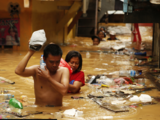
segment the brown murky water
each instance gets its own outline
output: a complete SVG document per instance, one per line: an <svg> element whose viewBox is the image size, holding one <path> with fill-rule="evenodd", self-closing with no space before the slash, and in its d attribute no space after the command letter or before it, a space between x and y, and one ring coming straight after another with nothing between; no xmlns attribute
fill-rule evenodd
<svg viewBox="0 0 160 120"><path fill-rule="evenodd" d="M29 106L24 108L22 111L42 111L47 114L31 115L25 118L43 118L41 119L55 118L55 112L62 112L68 109L72 109L73 108L84 112L84 116L79 118L71 117L64 117L61 119L86 119L90 120L97 119L101 119L105 116L113 116L114 119L121 120L159 120L160 114L159 115L160 107L160 103L153 105L141 106L137 108L130 108L128 112L118 113L114 113L105 109L101 108L94 102L90 99L83 99L77 100L71 99L71 96L81 96L86 97L90 93L95 93L100 94L96 90L86 85L86 86L82 87L81 92L77 94L69 94L63 97L63 106L59 107L42 107L34 105L34 99L35 101L34 92L34 88L33 84L34 84L32 77L21 77L15 74L14 71L17 65L27 52L28 51L13 51L9 49L0 50L0 76L6 78L10 80L15 81L15 85L5 84L0 84L0 90L5 89L9 90L9 93L14 95L18 100L21 95L25 95L29 98L27 102ZM147 67L142 67L132 66L135 64L129 60L129 56L123 55L117 55L109 53L103 53L103 51L107 50L108 45L109 47L116 46L122 44L129 48L138 47L134 44L131 44L130 35L118 35L117 37L122 41L108 41L103 44L98 46L92 46L92 42L90 38L77 37L73 40L68 40L68 46L61 46L63 52L63 59L70 50L76 50L80 52L83 58L83 66L82 70L85 72L86 80L88 74L109 74L113 73L114 75L118 75L118 71L122 69L138 69L147 70ZM31 58L28 64L28 66L39 64L42 51L40 52L36 52ZM151 40L152 32L149 28L143 35L143 40L147 43L148 47L151 43ZM154 90L143 93L153 96L160 96L160 92L155 89ZM146 79L146 84L151 85L152 83Z"/></svg>

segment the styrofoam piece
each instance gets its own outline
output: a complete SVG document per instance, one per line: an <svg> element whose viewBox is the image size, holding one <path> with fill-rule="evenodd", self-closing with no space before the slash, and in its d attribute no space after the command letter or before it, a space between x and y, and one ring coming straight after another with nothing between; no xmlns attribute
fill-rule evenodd
<svg viewBox="0 0 160 120"><path fill-rule="evenodd" d="M63 114L66 116L71 117L75 116L77 110L73 108L74 109L65 110Z"/></svg>
<svg viewBox="0 0 160 120"><path fill-rule="evenodd" d="M76 117L84 116L83 115L83 111L76 111L75 116Z"/></svg>
<svg viewBox="0 0 160 120"><path fill-rule="evenodd" d="M103 116L103 119L113 119L113 116Z"/></svg>
<svg viewBox="0 0 160 120"><path fill-rule="evenodd" d="M125 100L122 101L118 100L114 100L116 101L112 101L111 104L115 105L122 104L123 104L127 101Z"/></svg>
<svg viewBox="0 0 160 120"><path fill-rule="evenodd" d="M152 100L152 99L149 95L145 94L141 94L139 98L141 102L151 102Z"/></svg>
<svg viewBox="0 0 160 120"><path fill-rule="evenodd" d="M129 99L130 101L135 102L139 102L140 100L138 96L136 95L135 95Z"/></svg>

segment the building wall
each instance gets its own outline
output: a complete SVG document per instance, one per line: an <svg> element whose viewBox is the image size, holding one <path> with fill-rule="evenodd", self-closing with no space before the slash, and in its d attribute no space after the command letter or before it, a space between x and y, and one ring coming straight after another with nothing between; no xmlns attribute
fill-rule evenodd
<svg viewBox="0 0 160 120"><path fill-rule="evenodd" d="M73 3L73 1L67 1L67 0L62 2L60 1L44 1L32 0L33 7L32 8L32 14L33 22L32 20L33 31L41 29L44 29L46 33L47 40L46 44L53 42L57 44L61 44L65 43L65 40L73 37L72 32L73 32L72 30L69 36L67 34L67 39L66 36L66 27L68 26L64 26L57 34L56 31L56 25L63 17L66 13L66 10L61 10L56 7L59 6L71 6ZM68 25L67 23L66 25Z"/></svg>
<svg viewBox="0 0 160 120"><path fill-rule="evenodd" d="M65 43L65 40L68 39L73 38L73 31L72 29L68 36L68 33L66 36L67 30L66 32L68 24L66 24L57 34L56 31L56 24L63 18L67 11L68 10L61 10L56 7L59 6L72 6L72 5L74 1L67 1L67 0L62 2L60 1L46 1L30 0L30 7L28 8L24 8L24 5L23 0L1 0L0 3L0 18L11 18L10 14L8 11L8 6L10 2L15 3L19 3L21 10L19 17L20 21L20 46L13 46L13 49L16 50L28 50L28 41L30 38L32 34L32 32L40 29L44 29L46 33L47 40L46 44L52 42L59 44L61 44ZM14 14L14 18L17 18L16 14L15 16Z"/></svg>
<svg viewBox="0 0 160 120"><path fill-rule="evenodd" d="M32 18L31 14L32 6L30 2L30 7L28 8L24 8L24 5L23 0L1 0L0 3L0 19L3 18L11 18L10 13L8 11L8 6L10 2L15 3L19 3L21 10L20 15L19 13L20 25L20 46L14 46L13 49L18 50L27 50L28 48L28 41L32 33L32 24L31 26ZM15 14L14 17L14 18L18 18Z"/></svg>

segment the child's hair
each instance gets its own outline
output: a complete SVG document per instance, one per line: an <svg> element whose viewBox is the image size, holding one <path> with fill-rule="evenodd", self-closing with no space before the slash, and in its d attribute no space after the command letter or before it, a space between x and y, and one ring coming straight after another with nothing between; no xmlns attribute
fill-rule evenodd
<svg viewBox="0 0 160 120"><path fill-rule="evenodd" d="M80 58L79 59L79 66L77 70L76 69L75 73L81 71L82 67L82 57L80 53L76 51L70 51L66 56L65 60L67 63L70 62L71 58L76 57Z"/></svg>
<svg viewBox="0 0 160 120"><path fill-rule="evenodd" d="M93 42L95 38L97 38L100 44L100 38L97 36L92 36L91 38Z"/></svg>
<svg viewBox="0 0 160 120"><path fill-rule="evenodd" d="M44 49L43 54L45 59L46 58L47 58L49 54L53 55L54 56L59 56L59 54L62 58L62 53L63 55L61 48L56 44L48 44Z"/></svg>
<svg viewBox="0 0 160 120"><path fill-rule="evenodd" d="M99 27L101 28L99 29L103 28L104 32L105 31L105 27Z"/></svg>
<svg viewBox="0 0 160 120"><path fill-rule="evenodd" d="M106 36L106 35L104 31L102 31L98 30L97 32L97 36L101 31L104 35L105 38Z"/></svg>

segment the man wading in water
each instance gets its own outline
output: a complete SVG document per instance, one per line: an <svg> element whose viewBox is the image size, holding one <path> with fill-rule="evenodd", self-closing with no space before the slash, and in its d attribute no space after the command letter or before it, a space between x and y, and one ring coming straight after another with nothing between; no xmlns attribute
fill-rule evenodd
<svg viewBox="0 0 160 120"><path fill-rule="evenodd" d="M28 67L26 67L29 60L34 53L36 51L29 50L25 56L20 62L15 70L15 73L21 76L26 77L33 76L34 82L35 98L35 104L39 105L54 106L60 106L62 105L62 101L63 95L65 95L67 93L69 84L69 71L68 69L63 67L59 67L59 65L62 55L62 51L60 47L58 45L54 44L50 44L45 47L43 55L44 55L43 59L46 64L45 70L41 70L39 65L35 65Z"/></svg>

